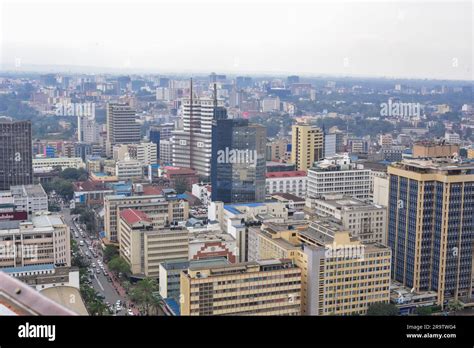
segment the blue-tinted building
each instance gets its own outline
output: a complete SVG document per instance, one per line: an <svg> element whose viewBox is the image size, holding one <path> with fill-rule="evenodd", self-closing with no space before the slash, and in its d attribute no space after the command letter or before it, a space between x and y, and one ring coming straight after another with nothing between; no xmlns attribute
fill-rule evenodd
<svg viewBox="0 0 474 348"><path fill-rule="evenodd" d="M212 129L212 151L211 170L212 200L227 203L259 202L265 200L265 179L266 163L265 159L266 145L266 128L260 125L251 124L245 119L234 119L214 118Z"/></svg>
<svg viewBox="0 0 474 348"><path fill-rule="evenodd" d="M438 304L442 305L451 298L460 299L472 298L474 225L474 164L461 163L445 158L443 159L415 160L406 160L388 167L389 179L388 244L392 249L392 278L417 291L431 290L438 292Z"/></svg>

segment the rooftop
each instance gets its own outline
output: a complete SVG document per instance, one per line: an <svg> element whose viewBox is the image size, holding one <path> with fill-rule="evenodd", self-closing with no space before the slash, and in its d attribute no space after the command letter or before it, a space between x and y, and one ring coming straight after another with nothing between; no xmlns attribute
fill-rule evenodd
<svg viewBox="0 0 474 348"><path fill-rule="evenodd" d="M276 178L295 177L306 177L307 175L308 174L304 171L283 171L279 172L270 172L266 173L266 178Z"/></svg>
<svg viewBox="0 0 474 348"><path fill-rule="evenodd" d="M129 225L134 224L141 221L151 222L151 220L146 213L143 212L135 209L128 208L121 211L121 218L125 220Z"/></svg>

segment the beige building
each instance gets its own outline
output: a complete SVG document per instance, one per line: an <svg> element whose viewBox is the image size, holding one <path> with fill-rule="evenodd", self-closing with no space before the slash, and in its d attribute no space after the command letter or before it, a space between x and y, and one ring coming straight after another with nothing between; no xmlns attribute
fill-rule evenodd
<svg viewBox="0 0 474 348"><path fill-rule="evenodd" d="M300 315L301 309L300 295L301 287L301 270L290 260L274 260L269 260L209 267L191 267L181 272L180 289L181 315L203 316L218 315Z"/></svg>
<svg viewBox="0 0 474 348"><path fill-rule="evenodd" d="M120 222L119 226L120 244L120 254L130 266L132 274L155 277L159 276L159 267L162 262L171 260L187 258L189 246L189 232L185 227L171 226L161 227L161 221L155 221L144 212L134 209L127 208L120 212Z"/></svg>
<svg viewBox="0 0 474 348"><path fill-rule="evenodd" d="M339 224L332 224L324 219L316 222L301 221L297 223L269 224L262 225L261 229L254 227L249 230L249 255L258 260L282 256L293 260L296 265L301 269L301 315L341 315L364 314L372 303L380 302L388 303L390 296L390 270L391 252L389 248L377 243L362 243Z"/></svg>
<svg viewBox="0 0 474 348"><path fill-rule="evenodd" d="M386 207L374 204L369 202L343 195L326 195L319 199L315 199L311 201L313 211L318 215L332 217L336 219L354 236L358 237L362 242L373 243L377 242L386 244L387 212Z"/></svg>
<svg viewBox="0 0 474 348"><path fill-rule="evenodd" d="M312 166L314 162L321 160L323 156L324 138L324 133L320 128L305 124L292 125L292 145L291 162L296 164L296 169L306 171Z"/></svg>
<svg viewBox="0 0 474 348"><path fill-rule="evenodd" d="M151 219L158 221L161 227L168 225L172 222L185 221L189 218L189 205L187 201L176 199L168 199L162 195L140 195L128 197L117 195L113 195L104 197L104 225L106 238L111 242L119 242L118 227L118 220L121 209L132 208L145 212Z"/></svg>
<svg viewBox="0 0 474 348"><path fill-rule="evenodd" d="M413 145L413 158L420 158L443 157L451 157L455 154L459 154L460 149L459 145L455 144L439 144L441 143L426 141L428 142L423 142L417 143Z"/></svg>
<svg viewBox="0 0 474 348"><path fill-rule="evenodd" d="M56 266L71 266L70 235L69 228L65 223L60 215L41 215L32 217L31 221L26 222L10 221L5 221L0 223L0 261L0 268L10 267L19 267L52 264Z"/></svg>

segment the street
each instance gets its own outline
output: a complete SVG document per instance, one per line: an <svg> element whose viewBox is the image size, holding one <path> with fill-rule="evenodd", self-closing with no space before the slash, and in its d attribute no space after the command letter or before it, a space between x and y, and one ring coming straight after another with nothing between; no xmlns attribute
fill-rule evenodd
<svg viewBox="0 0 474 348"><path fill-rule="evenodd" d="M124 305L129 303L124 290L120 285L113 277L113 276L109 271L106 264L103 261L101 248L98 239L92 239L85 231L82 238L77 226L73 219L70 213L70 209L63 206L62 211L66 224L70 227L72 236L77 242L79 248L84 258L92 264L95 264L95 268L89 266L89 269L93 269L92 286L96 291L104 296L104 302L109 305L115 306L116 300L120 300L122 304L122 309L115 315L127 315L127 307ZM100 259L103 265L105 270L112 281L109 281L100 268L98 263ZM93 247L93 250L95 250L96 258L91 252L88 246L89 242ZM90 259L85 255L89 253L93 255ZM133 309L134 314L137 315L139 310ZM81 241L83 241L83 246L79 245ZM78 238L75 237L77 233Z"/></svg>

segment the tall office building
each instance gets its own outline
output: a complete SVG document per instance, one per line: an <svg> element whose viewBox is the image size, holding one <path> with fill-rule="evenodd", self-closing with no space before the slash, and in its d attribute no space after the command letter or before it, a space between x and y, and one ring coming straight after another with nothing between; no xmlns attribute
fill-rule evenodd
<svg viewBox="0 0 474 348"><path fill-rule="evenodd" d="M32 158L32 134L30 121L15 121L8 117L0 117L0 190L8 190L13 185L24 185L31 184L33 179Z"/></svg>
<svg viewBox="0 0 474 348"><path fill-rule="evenodd" d="M212 200L227 203L261 202L265 199L265 179L266 163L265 159L266 145L266 128L257 124L249 124L248 120L242 119L219 119L217 115L212 127L212 163L211 170Z"/></svg>
<svg viewBox="0 0 474 348"><path fill-rule="evenodd" d="M107 107L107 155L111 157L113 146L116 144L124 144L139 143L141 139L140 126L136 121L136 111L127 104L118 104L110 103Z"/></svg>
<svg viewBox="0 0 474 348"><path fill-rule="evenodd" d="M304 124L292 125L292 147L291 160L296 166L296 170L308 170L315 161L319 161L323 157L324 135L322 129Z"/></svg>
<svg viewBox="0 0 474 348"><path fill-rule="evenodd" d="M393 279L417 291L431 290L438 292L438 305L444 305L449 298L461 299L472 296L473 282L474 202L474 163L460 163L449 159L430 159L407 160L388 166L389 184L388 244L393 249L392 270Z"/></svg>
<svg viewBox="0 0 474 348"><path fill-rule="evenodd" d="M195 169L199 175L205 178L210 178L211 174L212 128L212 121L214 117L215 109L222 106L224 102L216 100L218 98L198 98L194 95L191 80L190 98L182 100L183 114L183 126L182 130L174 131L172 138L173 166L175 166Z"/></svg>
<svg viewBox="0 0 474 348"><path fill-rule="evenodd" d="M82 115L77 117L78 125L78 141L83 142L89 144L93 143L97 143L99 140L100 127L98 125L95 121L95 116L86 116Z"/></svg>

